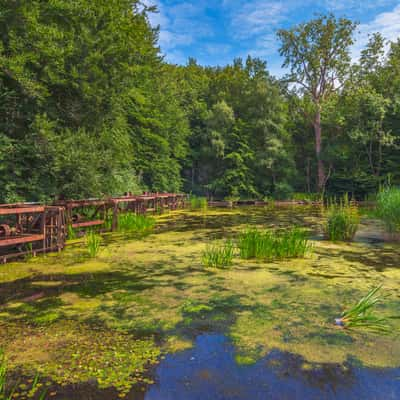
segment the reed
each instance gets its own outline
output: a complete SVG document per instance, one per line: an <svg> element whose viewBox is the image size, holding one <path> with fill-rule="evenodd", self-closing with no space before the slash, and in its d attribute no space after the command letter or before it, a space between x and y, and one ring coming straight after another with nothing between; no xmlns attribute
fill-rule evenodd
<svg viewBox="0 0 400 400"><path fill-rule="evenodd" d="M190 208L193 210L199 210L197 209L206 210L208 207L208 203L206 198L204 197L191 196L190 199Z"/></svg>
<svg viewBox="0 0 400 400"><path fill-rule="evenodd" d="M71 224L68 224L67 229L67 236L68 240L71 240L76 239L77 236L76 233L75 229L73 228Z"/></svg>
<svg viewBox="0 0 400 400"><path fill-rule="evenodd" d="M327 218L326 222L324 226L325 236L332 241L349 241L353 240L358 228L360 221L360 217L357 205L349 200L346 194L339 202L335 201L332 202L325 211Z"/></svg>
<svg viewBox="0 0 400 400"><path fill-rule="evenodd" d="M85 237L86 239L86 244L87 250L91 258L92 258L96 257L99 252L102 240L101 236L93 231L88 231Z"/></svg>
<svg viewBox="0 0 400 400"><path fill-rule="evenodd" d="M299 258L304 257L311 247L308 239L307 234L303 229L295 228L288 231L282 232L278 232L269 230L263 231L256 229L250 229L241 233L238 239L238 246L241 259L249 259L254 258L267 260L293 258Z"/></svg>
<svg viewBox="0 0 400 400"><path fill-rule="evenodd" d="M355 305L348 310L344 312L340 318L335 319L335 325L348 329L361 328L377 332L386 333L390 332L391 328L387 321L387 319L373 313L373 309L378 302L383 298L377 294L381 287L381 285L373 289Z"/></svg>
<svg viewBox="0 0 400 400"><path fill-rule="evenodd" d="M147 234L153 231L155 224L155 219L152 217L144 215L138 215L132 212L126 212L128 213L118 214L118 231L126 233L134 233Z"/></svg>
<svg viewBox="0 0 400 400"><path fill-rule="evenodd" d="M6 359L3 351L0 348L0 399L9 399L13 396L12 395L11 393L8 397L6 394L6 371L7 373Z"/></svg>
<svg viewBox="0 0 400 400"><path fill-rule="evenodd" d="M389 187L380 191L377 197L377 201L376 212L377 216L382 220L385 225L387 231L392 234L399 233L400 231L400 188Z"/></svg>
<svg viewBox="0 0 400 400"><path fill-rule="evenodd" d="M210 267L221 268L226 267L232 265L235 250L234 245L232 241L229 240L221 245L216 245L214 244L208 245L202 255L202 262L204 266Z"/></svg>

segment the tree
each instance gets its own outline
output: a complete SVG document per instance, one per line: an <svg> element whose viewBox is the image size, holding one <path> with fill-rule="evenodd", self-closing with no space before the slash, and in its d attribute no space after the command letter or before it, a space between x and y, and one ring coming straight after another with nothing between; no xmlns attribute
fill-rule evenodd
<svg viewBox="0 0 400 400"><path fill-rule="evenodd" d="M300 96L309 97L313 105L312 116L304 110L313 126L315 137L315 151L318 168L317 181L319 191L323 191L326 183L326 177L322 155L322 141L321 114L325 103L331 95L339 91L343 85L350 71L351 61L349 49L353 42L352 37L356 24L345 18L336 19L332 14L327 16L321 16L306 23L300 24L288 30L279 30L278 36L282 43L280 53L284 58L283 67L290 67L290 72L286 78L287 81L294 84L294 90L298 91Z"/></svg>

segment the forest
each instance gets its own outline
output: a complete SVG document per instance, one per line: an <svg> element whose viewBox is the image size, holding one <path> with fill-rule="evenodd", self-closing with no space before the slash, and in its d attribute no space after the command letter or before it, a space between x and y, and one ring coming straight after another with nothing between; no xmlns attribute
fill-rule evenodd
<svg viewBox="0 0 400 400"><path fill-rule="evenodd" d="M149 14L158 11L135 0L15 0L0 0L0 202L43 201L59 198L80 198L120 194L127 191L185 192L217 199L232 198L250 199L263 198L287 199L303 193L351 194L360 199L368 198L387 182L400 184L400 40L390 43L379 33L371 35L357 62L350 56L357 25L352 21L330 15L318 16L290 29L277 32L281 56L289 74L279 79L268 73L268 63L258 58L236 59L229 65L214 67L203 66L190 58L185 66L168 64L163 58L158 42L159 30L149 23Z"/></svg>

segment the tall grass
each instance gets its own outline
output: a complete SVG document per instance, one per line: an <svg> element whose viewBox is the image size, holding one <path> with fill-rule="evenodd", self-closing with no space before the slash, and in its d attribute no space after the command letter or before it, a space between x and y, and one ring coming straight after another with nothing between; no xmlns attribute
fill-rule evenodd
<svg viewBox="0 0 400 400"><path fill-rule="evenodd" d="M208 204L207 199L204 197L191 196L190 199L190 208L193 210L199 210L197 209L206 210L208 206Z"/></svg>
<svg viewBox="0 0 400 400"><path fill-rule="evenodd" d="M0 399L7 399L7 400L12 398L13 393L12 393L8 396L7 397L6 390L6 375L7 369L5 356L3 351L0 348Z"/></svg>
<svg viewBox="0 0 400 400"><path fill-rule="evenodd" d="M292 200L298 201L313 202L321 201L322 199L322 197L320 193L312 193L294 192L292 196Z"/></svg>
<svg viewBox="0 0 400 400"><path fill-rule="evenodd" d="M360 328L366 329L377 332L388 333L391 329L386 319L377 315L373 314L373 308L382 298L377 294L381 287L381 285L373 289L354 306L342 314L341 318L335 320L336 325L349 329Z"/></svg>
<svg viewBox="0 0 400 400"><path fill-rule="evenodd" d="M377 197L377 202L376 211L377 215L383 222L386 228L389 233L400 233L400 188L389 187L380 191Z"/></svg>
<svg viewBox="0 0 400 400"><path fill-rule="evenodd" d="M102 239L101 236L93 231L89 231L86 235L86 242L87 250L89 254L92 258L96 257L99 252L101 244Z"/></svg>
<svg viewBox="0 0 400 400"><path fill-rule="evenodd" d="M208 245L202 255L202 262L204 266L210 267L221 268L226 267L231 265L234 257L234 246L231 240L227 240L223 245L219 245L211 244L213 245Z"/></svg>
<svg viewBox="0 0 400 400"><path fill-rule="evenodd" d="M77 235L75 230L70 223L69 225L68 223L67 230L67 236L68 240L71 240L76 239Z"/></svg>
<svg viewBox="0 0 400 400"><path fill-rule="evenodd" d="M339 202L335 201L331 202L326 211L327 219L324 228L325 234L328 239L332 241L349 241L353 240L358 228L360 221L360 216L357 205L349 200L348 196L344 196Z"/></svg>
<svg viewBox="0 0 400 400"><path fill-rule="evenodd" d="M155 224L155 219L152 217L144 215L138 215L132 212L126 212L128 213L118 214L118 231L126 233L134 233L147 234L153 231Z"/></svg>
<svg viewBox="0 0 400 400"><path fill-rule="evenodd" d="M284 232L269 231L271 230L262 231L257 229L250 229L243 232L239 235L238 241L238 245L241 258L246 259L254 258L267 260L293 258L299 258L304 257L311 247L308 239L307 234L303 229L295 228Z"/></svg>

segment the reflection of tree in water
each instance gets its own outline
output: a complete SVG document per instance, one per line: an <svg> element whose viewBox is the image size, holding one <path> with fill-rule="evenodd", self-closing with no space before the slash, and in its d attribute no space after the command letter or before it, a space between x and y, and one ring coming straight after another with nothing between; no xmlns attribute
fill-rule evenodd
<svg viewBox="0 0 400 400"><path fill-rule="evenodd" d="M281 207L254 207L242 206L232 210L226 210L225 214L223 209L218 209L218 214L207 213L202 216L201 212L180 214L159 224L162 231L171 231L182 232L191 231L197 229L214 229L239 226L249 224L261 224L267 227L283 228L288 226L297 225L315 229L319 228L317 222L310 222L310 218L314 217L316 218L320 216L320 209L317 207L306 207L308 206L292 207L287 206Z"/></svg>
<svg viewBox="0 0 400 400"><path fill-rule="evenodd" d="M354 368L348 360L343 364L332 363L314 364L306 362L303 357L289 353L276 351L272 351L267 357L267 365L275 371L279 377L283 378L287 377L293 379L298 379L307 382L308 385L315 387L325 392L330 391L334 393L341 387L350 387L357 382L356 376Z"/></svg>

